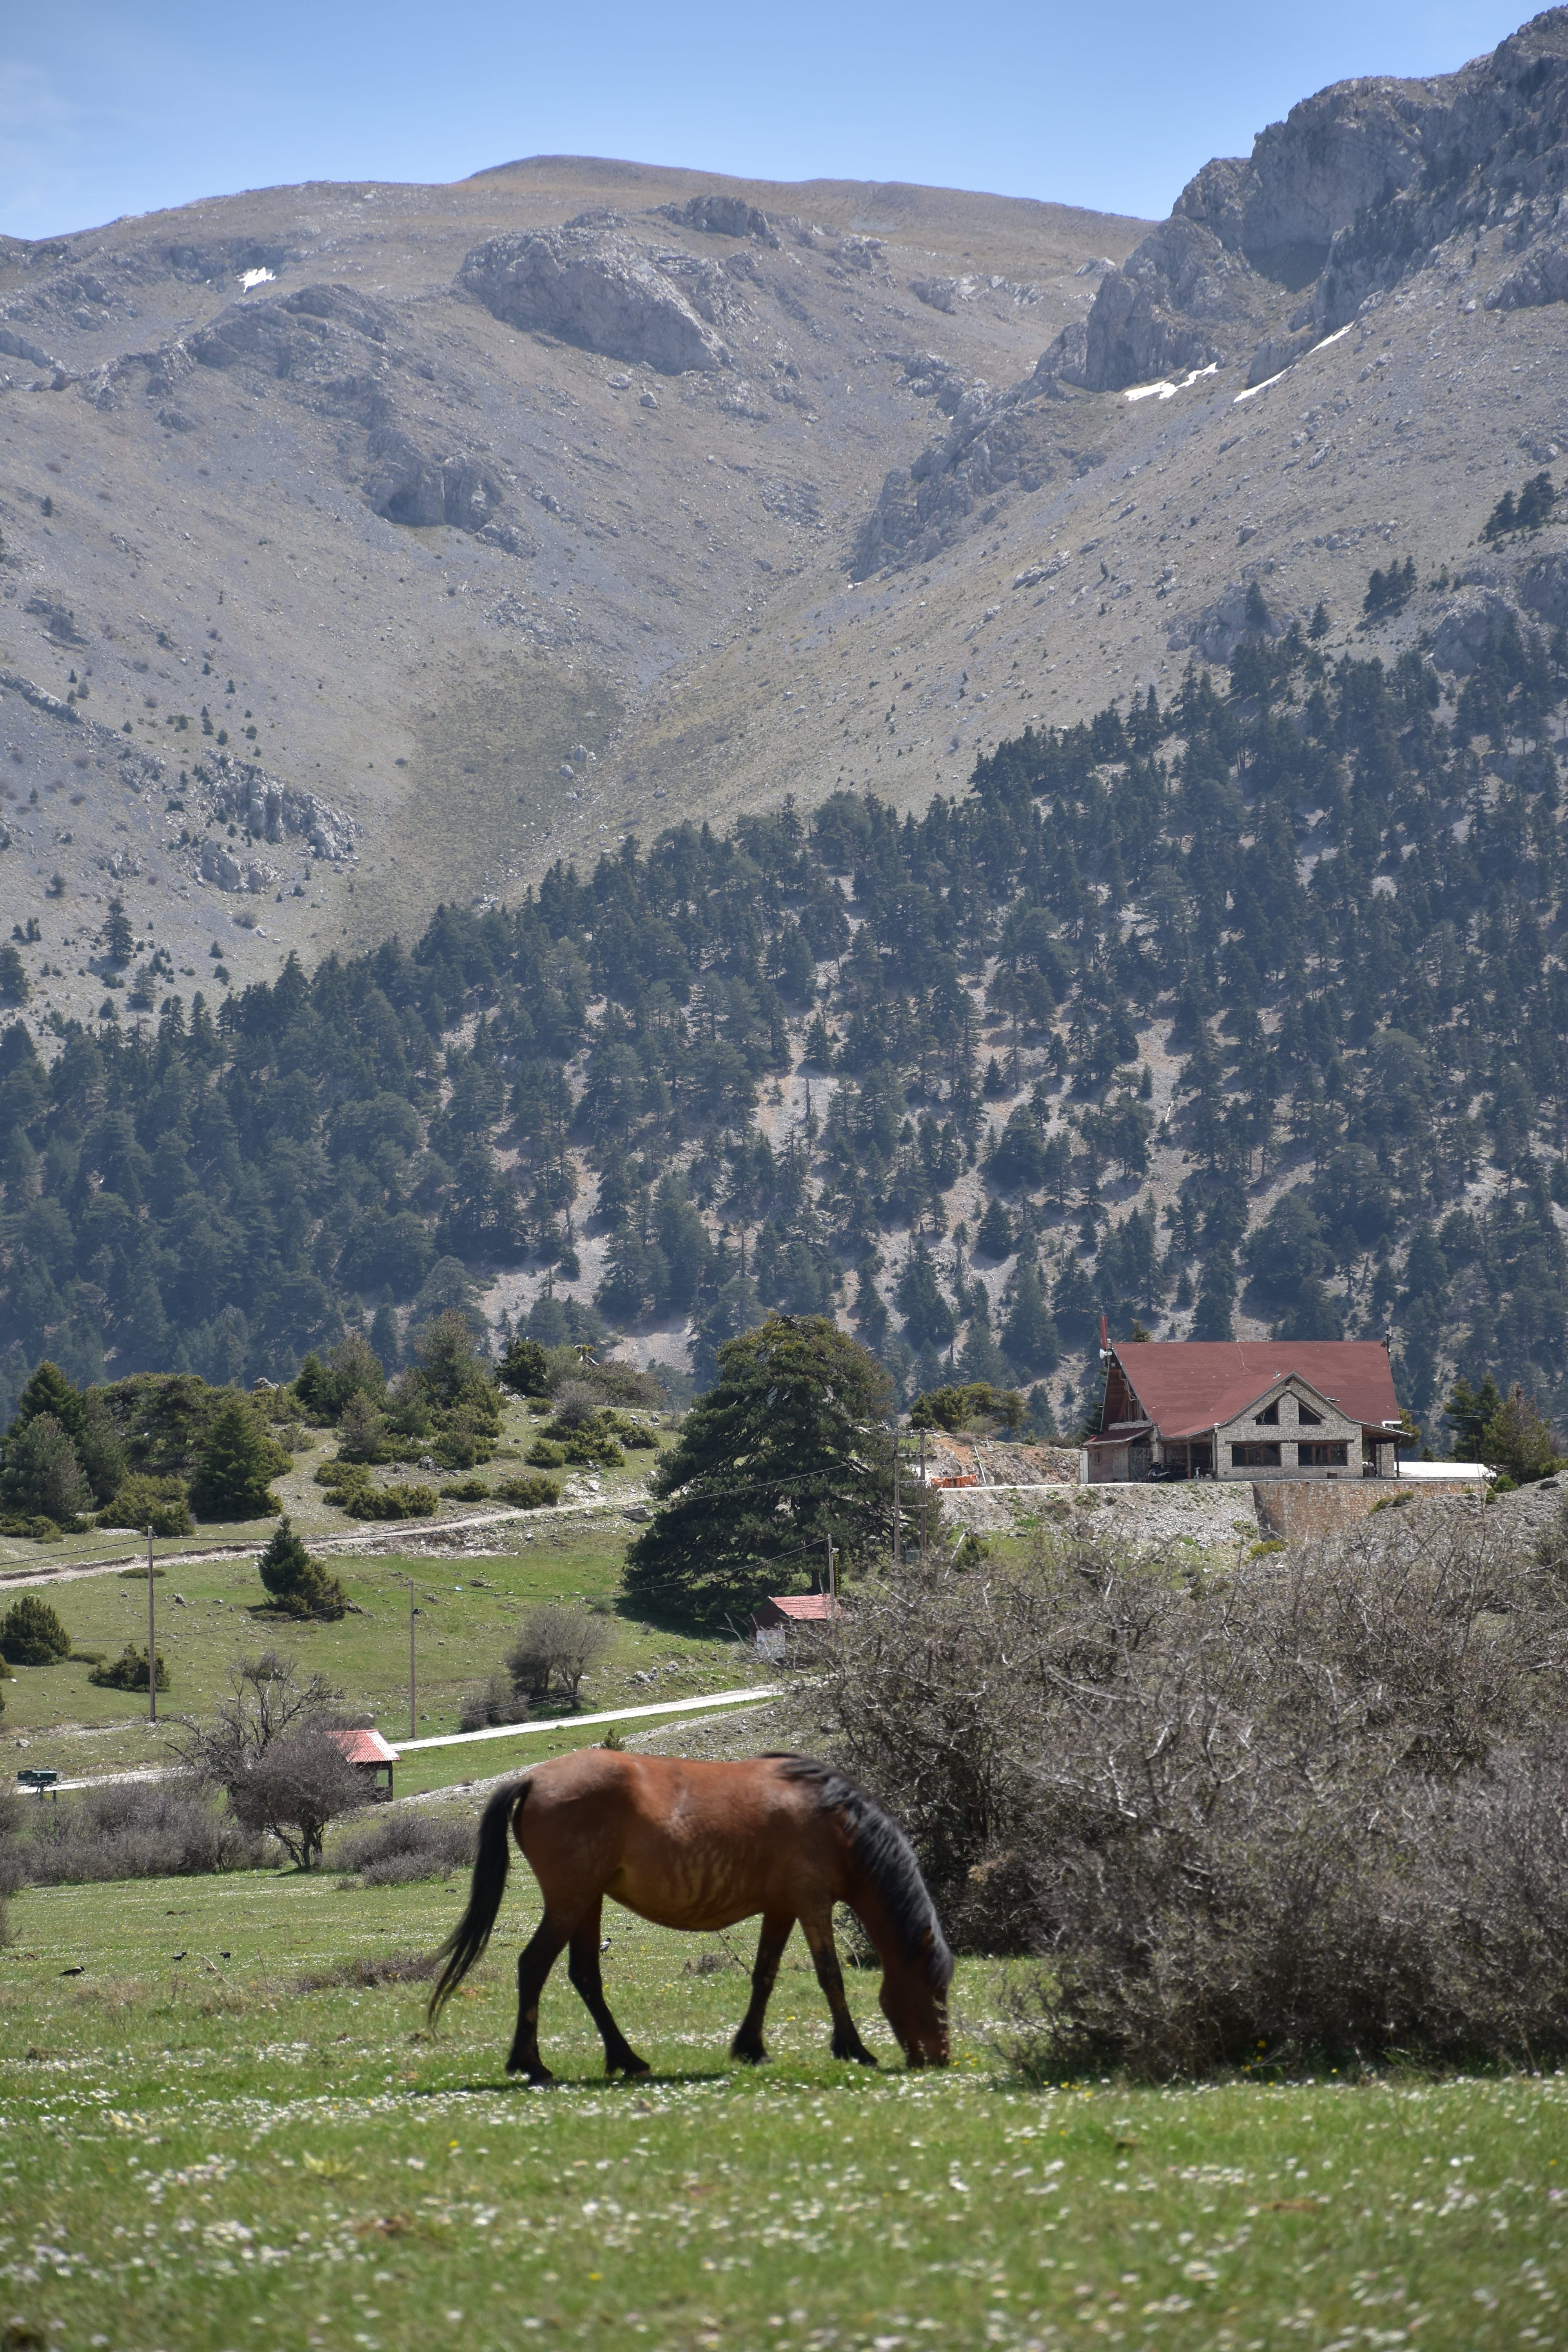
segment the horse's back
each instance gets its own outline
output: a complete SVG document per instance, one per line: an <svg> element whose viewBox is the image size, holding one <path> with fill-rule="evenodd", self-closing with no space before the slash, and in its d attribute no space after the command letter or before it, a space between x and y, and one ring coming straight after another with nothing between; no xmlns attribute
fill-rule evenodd
<svg viewBox="0 0 1568 2352"><path fill-rule="evenodd" d="M587 1749L532 1768L515 1820L517 1838L549 1901L600 1892L649 1918L675 1927L712 1927L763 1911L828 1899L837 1878L838 1839L813 1797L787 1777L774 1759L719 1762Z"/></svg>

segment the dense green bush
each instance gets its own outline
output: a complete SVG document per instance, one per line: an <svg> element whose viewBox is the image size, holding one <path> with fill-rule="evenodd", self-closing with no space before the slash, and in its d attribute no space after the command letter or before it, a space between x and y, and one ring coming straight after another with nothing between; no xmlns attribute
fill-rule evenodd
<svg viewBox="0 0 1568 2352"><path fill-rule="evenodd" d="M342 1584L310 1555L285 1516L258 1559L258 1571L274 1611L288 1616L328 1622L340 1621L346 1612L347 1600Z"/></svg>
<svg viewBox="0 0 1568 2352"><path fill-rule="evenodd" d="M232 1391L220 1401L201 1442L190 1489L191 1504L203 1520L245 1520L277 1515L282 1507L268 1488L268 1480L289 1467L289 1458L266 1432L251 1402Z"/></svg>
<svg viewBox="0 0 1568 2352"><path fill-rule="evenodd" d="M401 1520L432 1517L437 1512L439 1500L437 1488L427 1483L398 1482L379 1488L370 1485L355 1486L343 1490L342 1507L349 1517L363 1520Z"/></svg>
<svg viewBox="0 0 1568 2352"><path fill-rule="evenodd" d="M128 1691L147 1690L149 1686L148 1651L128 1644L116 1661L96 1664L89 1675L89 1683L101 1687ZM157 1689L163 1692L170 1684L164 1654L156 1653Z"/></svg>
<svg viewBox="0 0 1568 2352"><path fill-rule="evenodd" d="M102 1525L143 1530L150 1528L154 1536L171 1538L189 1534L195 1526L185 1480L177 1476L156 1477L135 1473L122 1481L110 1505L100 1516Z"/></svg>
<svg viewBox="0 0 1568 2352"><path fill-rule="evenodd" d="M71 1530L80 1528L83 1514L91 1508L92 1498L68 1432L52 1413L43 1412L31 1418L8 1440L0 1477L0 1501L9 1515L47 1517L58 1526Z"/></svg>
<svg viewBox="0 0 1568 2352"><path fill-rule="evenodd" d="M52 1606L34 1592L25 1592L11 1603L0 1623L0 1655L10 1665L48 1665L70 1655L71 1639Z"/></svg>
<svg viewBox="0 0 1568 2352"><path fill-rule="evenodd" d="M547 1477L513 1475L498 1482L495 1491L497 1499L514 1507L534 1509L554 1507L560 1500L560 1487Z"/></svg>

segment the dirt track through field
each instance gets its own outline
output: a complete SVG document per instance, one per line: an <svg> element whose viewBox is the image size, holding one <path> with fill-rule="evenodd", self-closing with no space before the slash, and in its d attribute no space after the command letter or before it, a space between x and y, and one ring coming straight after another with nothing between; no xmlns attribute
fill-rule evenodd
<svg viewBox="0 0 1568 2352"><path fill-rule="evenodd" d="M332 1535L304 1539L307 1551L325 1557L368 1556L390 1552L405 1558L425 1558L447 1548L455 1538L520 1521L534 1526L559 1525L561 1521L626 1510L625 1501L610 1500L567 1504L539 1509L506 1507L454 1519L419 1523L405 1521L362 1535ZM62 1563L18 1570L0 1570L0 1591L61 1584L119 1572L145 1564L145 1539L138 1549L92 1562ZM204 1563L259 1554L265 1541L256 1538L195 1550L154 1548L154 1565Z"/></svg>

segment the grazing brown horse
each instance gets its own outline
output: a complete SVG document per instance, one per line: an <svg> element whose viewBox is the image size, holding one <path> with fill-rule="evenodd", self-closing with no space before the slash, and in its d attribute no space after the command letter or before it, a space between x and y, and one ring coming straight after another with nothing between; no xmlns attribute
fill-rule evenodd
<svg viewBox="0 0 1568 2352"><path fill-rule="evenodd" d="M519 1961L519 2021L506 2068L541 2084L553 2080L538 2050L538 2011L543 1987L559 1952L569 1948L569 1974L605 2040L606 2072L642 2076L649 2066L626 2042L604 1997L600 1969L601 1915L605 1895L658 1926L707 1933L763 1915L751 2001L731 2045L732 2056L754 2063L766 2058L762 2025L783 1950L798 1918L833 2018L832 2055L874 2065L849 2013L831 1929L834 1903L845 1902L858 1916L883 1963L879 2004L911 2067L950 2062L946 1994L953 1964L913 1854L903 1834L865 1791L828 1767L792 1754L739 1762L704 1762L584 1749L542 1764L494 1794L483 1811L468 1909L440 1952L445 1963L430 2002L431 2021L485 1949L502 1900L510 1862L509 1829L533 1871L544 1901L543 1917Z"/></svg>

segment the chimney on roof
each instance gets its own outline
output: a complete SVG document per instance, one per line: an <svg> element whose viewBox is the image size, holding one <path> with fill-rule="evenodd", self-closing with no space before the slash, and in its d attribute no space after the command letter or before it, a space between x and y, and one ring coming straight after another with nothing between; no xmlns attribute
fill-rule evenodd
<svg viewBox="0 0 1568 2352"><path fill-rule="evenodd" d="M1100 1318L1100 1344L1101 1360L1106 1360L1109 1354L1109 1334L1107 1315L1102 1313Z"/></svg>

